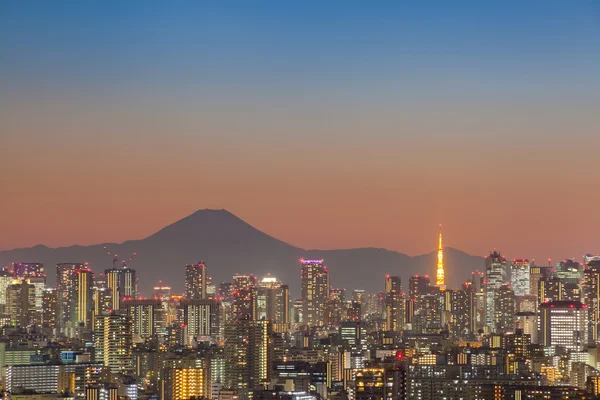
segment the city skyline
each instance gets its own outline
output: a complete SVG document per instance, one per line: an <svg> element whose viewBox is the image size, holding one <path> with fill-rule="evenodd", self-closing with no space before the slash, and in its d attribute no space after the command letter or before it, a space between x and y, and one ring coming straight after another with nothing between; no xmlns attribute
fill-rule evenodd
<svg viewBox="0 0 600 400"><path fill-rule="evenodd" d="M600 400L600 184L597 152L600 147L600 1L510 0L499 2L187 2L64 1L0 3L0 400Z"/></svg>

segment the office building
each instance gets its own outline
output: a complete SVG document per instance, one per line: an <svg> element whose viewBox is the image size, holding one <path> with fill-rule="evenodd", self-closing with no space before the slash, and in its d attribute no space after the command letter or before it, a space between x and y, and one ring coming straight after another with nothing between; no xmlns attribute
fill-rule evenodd
<svg viewBox="0 0 600 400"><path fill-rule="evenodd" d="M514 291L513 291L509 284L503 284L495 291L496 295L494 302L494 326L495 332L502 333L514 332L515 299Z"/></svg>
<svg viewBox="0 0 600 400"><path fill-rule="evenodd" d="M253 275L238 274L233 277L231 288L232 309L233 311L232 315L234 319L249 319L253 320L256 319L256 305L257 283L257 278Z"/></svg>
<svg viewBox="0 0 600 400"><path fill-rule="evenodd" d="M77 291L76 280L73 279L73 274L78 270L87 269L87 265L83 263L61 263L57 265L56 287L57 293L57 325L61 333L72 327L72 323L73 307L76 303L77 299Z"/></svg>
<svg viewBox="0 0 600 400"><path fill-rule="evenodd" d="M512 261L510 267L510 279L511 287L514 292L514 296L524 296L530 294L531 262L527 259L516 259Z"/></svg>
<svg viewBox="0 0 600 400"><path fill-rule="evenodd" d="M600 257L596 256L596 257L587 255L584 259L585 265L584 264L582 291L583 301L588 307L589 333L589 339L590 343L599 343L600 312Z"/></svg>
<svg viewBox="0 0 600 400"><path fill-rule="evenodd" d="M41 322L43 327L50 328L56 328L57 320L57 290L52 288L48 288L44 290L43 298L42 313L42 317Z"/></svg>
<svg viewBox="0 0 600 400"><path fill-rule="evenodd" d="M37 323L37 311L35 303L35 286L23 281L15 280L8 288L7 292L8 312L10 319L10 325L18 327L25 327Z"/></svg>
<svg viewBox="0 0 600 400"><path fill-rule="evenodd" d="M185 267L185 299L207 299L207 290L210 279L207 274L207 268L205 263L201 261L196 264L187 264Z"/></svg>
<svg viewBox="0 0 600 400"><path fill-rule="evenodd" d="M303 307L303 324L310 326L323 326L325 319L325 305L329 297L329 272L324 264L324 260L301 260L301 287Z"/></svg>
<svg viewBox="0 0 600 400"><path fill-rule="evenodd" d="M269 320L275 324L289 324L289 289L288 285L284 285L275 278L267 275L258 285L255 301L256 315L256 319L260 320L264 319Z"/></svg>
<svg viewBox="0 0 600 400"><path fill-rule="evenodd" d="M112 373L126 373L133 370L133 366L132 347L133 343L132 324L130 316L114 312L107 315L100 315L95 318L95 323L93 339L95 350L96 362L102 362L104 366L108 367Z"/></svg>
<svg viewBox="0 0 600 400"><path fill-rule="evenodd" d="M573 351L580 352L587 348L588 331L587 312L587 306L578 301L556 301L545 303L540 305L540 312L538 326L538 339L544 347L560 347L569 351Z"/></svg>
<svg viewBox="0 0 600 400"><path fill-rule="evenodd" d="M154 337L158 332L158 328L160 320L160 315L162 308L162 304L161 300L155 299L125 299L120 303L121 311L124 311L130 319L132 326L133 343L143 342Z"/></svg>
<svg viewBox="0 0 600 400"><path fill-rule="evenodd" d="M74 327L81 327L93 330L92 321L94 311L93 290L93 272L88 268L82 268L75 271L72 275L73 282L72 286L76 288L76 293L72 296L74 304L71 306L72 314L72 322Z"/></svg>
<svg viewBox="0 0 600 400"><path fill-rule="evenodd" d="M405 296L402 292L400 277L387 275L385 279L385 291L383 295L384 330L397 332L403 330L406 323Z"/></svg>
<svg viewBox="0 0 600 400"><path fill-rule="evenodd" d="M496 314L495 307L495 300L497 296L497 292L500 288L507 280L507 271L506 258L501 255L498 251L492 251L485 261L486 266L485 275L485 283L486 321L485 326L493 330L495 326L495 318Z"/></svg>
<svg viewBox="0 0 600 400"><path fill-rule="evenodd" d="M192 346L194 342L200 339L206 340L211 338L217 340L221 338L222 334L221 330L220 311L221 303L215 300L203 299L182 299L179 306L183 313L184 335L184 341L185 345Z"/></svg>

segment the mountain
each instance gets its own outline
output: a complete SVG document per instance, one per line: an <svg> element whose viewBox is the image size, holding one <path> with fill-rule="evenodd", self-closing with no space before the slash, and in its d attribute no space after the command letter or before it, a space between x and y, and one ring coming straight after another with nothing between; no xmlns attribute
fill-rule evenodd
<svg viewBox="0 0 600 400"><path fill-rule="evenodd" d="M137 269L141 290L144 295L150 295L153 286L160 280L165 284L172 286L175 292L182 292L184 284L184 265L202 260L207 263L209 273L215 283L229 281L235 273L252 273L260 277L268 273L289 284L293 296L300 296L300 280L299 259L324 259L329 269L331 285L351 290L358 288L373 292L382 291L385 274L400 275L403 279L404 290L408 290L408 277L415 274L431 274L434 280L436 260L436 251L413 257L398 252L377 248L366 248L331 250L305 250L283 242L258 230L226 210L200 210L143 239L126 241L120 244L106 243L88 246L78 246L51 248L41 245L29 248L0 251L0 264L8 265L12 262L43 262L48 272L48 284L55 285L54 265L63 262L88 262L97 275L112 266L111 259L104 250L104 246L126 259L135 252L136 256L130 267ZM470 277L472 271L482 268L484 261L482 257L468 255L462 251L447 247L445 251L445 259L448 287L457 287Z"/></svg>

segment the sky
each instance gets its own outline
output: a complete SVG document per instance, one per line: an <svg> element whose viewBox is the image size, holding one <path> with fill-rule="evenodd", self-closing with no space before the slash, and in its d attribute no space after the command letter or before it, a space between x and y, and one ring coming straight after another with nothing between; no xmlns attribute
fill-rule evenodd
<svg viewBox="0 0 600 400"><path fill-rule="evenodd" d="M600 169L597 161L600 138L600 5L597 1L545 1L483 2L279 2L60 2L0 2L0 250L37 245L64 246L143 238L200 208L227 209L264 232L294 245L307 248L383 247L414 255L436 249L438 225L444 224L445 244L479 256L496 248L511 258L562 259L600 252Z"/></svg>

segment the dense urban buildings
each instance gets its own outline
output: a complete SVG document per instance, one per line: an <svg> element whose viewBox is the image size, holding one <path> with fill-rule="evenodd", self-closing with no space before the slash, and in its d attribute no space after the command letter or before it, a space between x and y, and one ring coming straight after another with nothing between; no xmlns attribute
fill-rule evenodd
<svg viewBox="0 0 600 400"><path fill-rule="evenodd" d="M267 274L260 280L248 271L234 275L215 290L206 262L178 266L179 278L185 289L180 295L160 280L147 299L138 291L136 272L113 257L113 266L98 275L88 263L63 263L56 265L56 288L47 287L43 263L18 262L0 271L0 361L6 397L35 400L63 397L98 400L183 399L247 400L264 399L330 400L487 399L597 399L600 392L600 343L598 339L600 284L600 257L587 255L581 263L568 258L552 266L539 266L523 257L509 262L496 249L481 263L482 271L473 271L458 288L447 286L446 277L452 267L445 260L440 227L437 255L427 271L437 275L434 285L427 274L403 278L401 271L378 278L382 290L374 294L359 288L335 288L324 259L301 260L298 268L300 292L296 298L287 283Z"/></svg>

